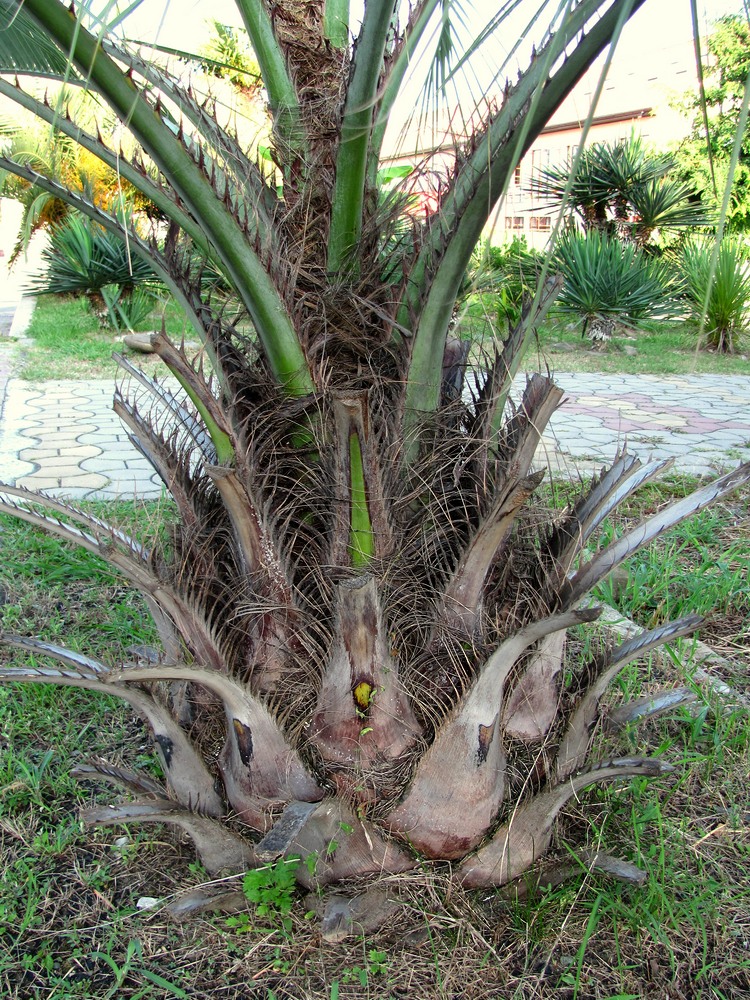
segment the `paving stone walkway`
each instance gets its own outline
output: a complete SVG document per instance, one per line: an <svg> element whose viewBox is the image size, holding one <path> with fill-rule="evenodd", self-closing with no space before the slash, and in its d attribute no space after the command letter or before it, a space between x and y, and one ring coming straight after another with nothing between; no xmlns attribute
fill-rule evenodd
<svg viewBox="0 0 750 1000"><path fill-rule="evenodd" d="M707 375L669 377L558 373L554 376L567 397L553 417L537 453L537 465L548 465L554 474L572 477L589 474L612 460L617 448L627 441L629 449L643 460L673 458L675 471L699 475L727 471L750 459L750 377ZM72 498L158 498L162 493L162 482L131 443L111 407L113 388L111 381L66 381L31 384L14 377L0 356L0 479L8 484L43 490ZM22 330L28 303L12 302L12 293L0 291L0 322ZM7 316L15 309L10 325Z"/></svg>
<svg viewBox="0 0 750 1000"><path fill-rule="evenodd" d="M660 376L648 375L568 374L555 373L555 380L566 393L566 400L550 421L550 432L544 439L548 446L555 449L552 466L563 471L568 457L582 470L589 471L612 459L618 446L626 441L630 451L644 460L673 458L675 471L697 475L706 475L735 468L740 462L750 460L750 376L701 375Z"/></svg>
<svg viewBox="0 0 750 1000"><path fill-rule="evenodd" d="M537 464L548 464L555 474L569 476L584 475L612 460L617 448L627 441L629 449L644 460L674 458L676 471L700 475L726 471L750 459L750 378L701 375L672 377L559 374L555 376L567 399L553 417L537 454ZM9 484L50 491L73 498L155 498L162 494L161 482L141 454L133 447L112 408L112 385L109 381L87 382L71 381L31 384L12 378L6 381L0 431L0 478Z"/></svg>
<svg viewBox="0 0 750 1000"><path fill-rule="evenodd" d="M130 442L119 419L112 409L113 384L108 380L92 382L64 381L34 384L12 379L7 382L2 423L0 427L0 474L6 483L32 489L39 489L74 498L95 498L99 499L132 498L150 499L162 495L162 484L152 467Z"/></svg>

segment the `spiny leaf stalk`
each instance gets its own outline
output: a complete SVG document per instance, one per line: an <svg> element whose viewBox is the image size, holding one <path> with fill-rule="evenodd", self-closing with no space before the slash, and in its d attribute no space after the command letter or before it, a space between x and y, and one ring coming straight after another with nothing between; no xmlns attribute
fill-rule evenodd
<svg viewBox="0 0 750 1000"><path fill-rule="evenodd" d="M598 616L580 602L597 582L666 528L750 480L747 464L587 557L590 545L614 507L663 469L620 452L567 509L552 513L543 502L535 452L562 394L547 375L531 375L519 396L513 388L525 346L560 288L554 276L523 306L518 326L473 350L448 335L463 274L483 226L522 152L611 37L623 15L642 0L582 0L543 42L519 80L487 102L485 120L468 137L447 139L452 157L440 176L438 207L415 207L419 165L385 192L377 188L384 129L406 77L406 64L428 36L431 16L450 16L450 5L416 2L401 28L390 0L369 2L356 46L345 45L346 4L237 0L263 72L271 117L264 152L255 152L215 116L216 103L118 39L97 40L85 18L57 0L1 0L0 70L34 73L6 43L16 29L45 39L38 74L54 72L51 43L119 117L144 150L123 160L124 173L151 205L134 223L133 250L150 260L184 306L203 347L196 356L161 332L151 339L166 374L148 376L122 357L114 404L133 443L154 467L172 497L172 516L149 544L59 499L5 486L0 509L104 558L143 594L163 647L145 662L108 664L41 640L5 635L17 659L0 670L0 681L71 685L120 697L144 718L162 766L164 784L101 762L77 773L120 785L129 797L117 806L89 811L93 823L168 822L188 833L209 873L253 869L296 857L295 878L308 889L446 864L464 886L497 886L516 878L550 847L556 818L570 797L597 781L668 774L668 763L644 759L589 760L606 688L626 661L699 626L695 618L661 625L637 640L584 657L566 637ZM0 89L111 166L118 156L99 133L96 137L17 84ZM114 231L118 218L55 180L57 194ZM2 163L24 176L25 165L6 155Z"/></svg>

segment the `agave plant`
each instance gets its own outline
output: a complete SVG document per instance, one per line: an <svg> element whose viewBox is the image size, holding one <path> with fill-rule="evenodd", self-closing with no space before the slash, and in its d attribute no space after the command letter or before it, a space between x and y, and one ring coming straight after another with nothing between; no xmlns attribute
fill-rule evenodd
<svg viewBox="0 0 750 1000"><path fill-rule="evenodd" d="M697 626L694 617L668 623L592 659L569 662L570 684L562 685L566 631L598 616L580 603L598 580L661 531L750 479L750 465L716 481L583 560L580 556L613 506L666 467L622 454L556 519L543 514L533 453L562 393L546 375L531 376L516 406L509 391L534 325L559 289L556 280L542 286L506 340L484 346L485 362L467 381L448 334L456 298L482 228L520 156L637 2L586 0L567 7L533 53L527 70L488 105L482 127L454 145L455 161L439 186L438 209L415 217L411 194L378 200L377 177L386 127L416 53L438 15L443 80L482 49L477 40L464 51L451 29L452 6L417 0L398 23L393 0L368 0L354 46L349 45L345 2L308 3L237 0L264 78L273 120L274 174L251 159L192 88L75 14L59 0L0 0L0 10L13 16L0 41L22 36L0 54L16 71L77 72L129 125L154 167L120 157L118 169L170 219L167 231L129 238L183 304L205 346L197 360L160 333L152 341L171 379L152 380L125 361L114 404L136 445L158 470L174 501L176 517L151 545L59 499L5 486L2 509L100 555L144 594L162 644L135 663L107 663L37 638L2 637L30 659L2 669L2 680L71 685L120 697L145 719L162 765L163 782L99 763L84 771L121 784L130 796L119 805L89 811L93 823L173 823L190 835L208 872L239 871L284 857L302 858L296 879L317 888L451 863L452 877L467 886L498 886L524 873L550 846L555 819L569 799L597 781L664 774L669 765L649 758L588 759L601 697L625 662ZM0 89L111 163L116 153L15 82L0 81ZM234 291L237 307L213 296L194 260L204 256ZM324 920L351 922L363 906L338 899ZM82 210L114 232L121 222L64 192ZM492 39L507 15L501 11L479 37ZM29 177L28 167L3 160L1 164Z"/></svg>
<svg viewBox="0 0 750 1000"><path fill-rule="evenodd" d="M555 264L564 281L558 304L562 309L581 318L583 322L582 333L596 343L609 339L618 324L633 325L648 317L654 318L667 316L677 310L676 299L683 289L678 273L666 260L648 256L633 243L625 243L594 230L587 233L567 233L555 247Z"/></svg>

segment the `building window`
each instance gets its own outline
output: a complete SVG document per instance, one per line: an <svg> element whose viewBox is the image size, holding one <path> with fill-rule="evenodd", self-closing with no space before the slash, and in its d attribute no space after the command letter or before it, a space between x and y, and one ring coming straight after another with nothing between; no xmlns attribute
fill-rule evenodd
<svg viewBox="0 0 750 1000"><path fill-rule="evenodd" d="M514 183L517 187L521 185L521 167L519 163L514 170Z"/></svg>
<svg viewBox="0 0 750 1000"><path fill-rule="evenodd" d="M550 166L551 158L551 150L548 148L538 148L531 151L531 162L532 176L537 179L542 172Z"/></svg>
<svg viewBox="0 0 750 1000"><path fill-rule="evenodd" d="M521 216L505 216L505 230L520 230L524 228L524 218Z"/></svg>
<svg viewBox="0 0 750 1000"><path fill-rule="evenodd" d="M532 230L549 232L551 229L551 218L548 216L531 216L529 219L529 229Z"/></svg>

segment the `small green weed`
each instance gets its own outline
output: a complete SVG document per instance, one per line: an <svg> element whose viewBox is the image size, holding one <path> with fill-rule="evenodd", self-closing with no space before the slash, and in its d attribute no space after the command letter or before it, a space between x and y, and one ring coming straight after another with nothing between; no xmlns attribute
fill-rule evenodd
<svg viewBox="0 0 750 1000"><path fill-rule="evenodd" d="M254 908L255 917L259 920L266 920L272 929L280 929L287 933L291 931L292 923L290 915L293 905L296 886L296 871L300 861L296 858L280 858L274 864L251 870L246 873L243 880L243 891L248 901ZM247 913L227 918L227 925L236 930L245 932L258 929Z"/></svg>
<svg viewBox="0 0 750 1000"><path fill-rule="evenodd" d="M374 949L368 949L366 956L366 962L365 966L355 965L343 971L341 979L345 982L357 982L363 987L367 987L370 977L383 976L387 971L387 953Z"/></svg>
<svg viewBox="0 0 750 1000"><path fill-rule="evenodd" d="M357 964L344 968L330 984L330 1000L339 1000L340 992L342 984L361 988L368 991L366 995L371 995L372 979L377 979L379 988L377 995L390 996L390 994L382 992L383 986L387 991L390 981L385 978L388 971L388 954L375 948L366 949L363 965Z"/></svg>
<svg viewBox="0 0 750 1000"><path fill-rule="evenodd" d="M127 994L134 1000L142 1000L153 996L153 986L158 986L168 996L187 999L190 995L184 989L152 971L137 965L135 960L143 958L142 944L136 939L132 939L128 942L123 963L117 962L111 955L103 951L94 951L89 958L106 964L112 971L114 978L113 984L102 996L102 1000L108 1000L120 995L123 987L128 979L142 977L148 984L137 990Z"/></svg>

